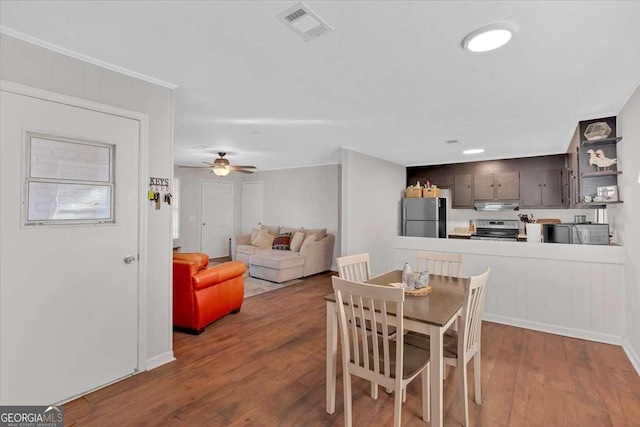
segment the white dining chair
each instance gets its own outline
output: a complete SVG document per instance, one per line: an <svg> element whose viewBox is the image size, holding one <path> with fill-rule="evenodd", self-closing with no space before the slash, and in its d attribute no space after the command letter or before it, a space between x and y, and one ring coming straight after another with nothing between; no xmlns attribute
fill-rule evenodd
<svg viewBox="0 0 640 427"><path fill-rule="evenodd" d="M370 257L368 253L361 253L361 254L339 257L336 260L339 276L347 280L366 283L371 276L370 267Z"/></svg>
<svg viewBox="0 0 640 427"><path fill-rule="evenodd" d="M340 278L351 281L364 283L368 281L371 276L370 267L370 257L368 253L362 253L360 254L352 255L336 258ZM377 399L377 393L378 389L377 384L372 382L371 387L371 394L372 398ZM390 326L387 330L391 338L395 339L396 329ZM372 328L369 321L367 319L365 326L368 333L372 333ZM382 326L378 323L377 328L378 333L382 330ZM360 328L361 324L357 321L356 326ZM388 394L393 390L387 389Z"/></svg>
<svg viewBox="0 0 640 427"><path fill-rule="evenodd" d="M462 272L463 258L463 254L457 254L423 251L417 251L417 272L426 271L432 274L454 277L461 277Z"/></svg>
<svg viewBox="0 0 640 427"><path fill-rule="evenodd" d="M401 423L401 412L404 392L411 381L421 374L422 384L423 421L430 421L429 394L429 350L405 344L402 333L397 334L396 339L392 340L387 331L391 325L398 331L403 331L403 303L405 298L403 289L387 286L371 285L342 279L334 276L332 280L338 309L338 315L341 340L343 368L345 425L351 427L353 422L351 376L355 375L391 390L395 393L394 402L394 426L399 427ZM373 326L373 333L368 333L365 329L355 326L367 321ZM377 325L382 325L382 329L378 332ZM388 316L389 312L395 315Z"/></svg>
<svg viewBox="0 0 640 427"><path fill-rule="evenodd" d="M467 364L473 357L474 365L474 386L475 402L481 405L481 331L482 315L486 292L486 287L491 269L487 268L485 272L479 275L471 277L469 285L465 292L465 297L462 312L459 332L448 330L444 338L444 364L459 368L459 384L463 415L463 426L469 426L468 404L467 397ZM404 341L410 345L425 349L430 349L429 337L407 334Z"/></svg>
<svg viewBox="0 0 640 427"><path fill-rule="evenodd" d="M417 259L416 267L418 272L426 271L433 274L451 277L461 277L463 264L463 255L461 254L444 253L427 251L417 251L416 255ZM458 331L458 320L457 318L451 327L453 331ZM444 367L444 377L446 380L446 367Z"/></svg>

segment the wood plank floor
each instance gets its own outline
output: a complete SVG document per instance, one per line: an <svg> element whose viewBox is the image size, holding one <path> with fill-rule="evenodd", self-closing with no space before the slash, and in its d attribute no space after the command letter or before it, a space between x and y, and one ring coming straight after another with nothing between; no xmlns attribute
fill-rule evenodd
<svg viewBox="0 0 640 427"><path fill-rule="evenodd" d="M226 316L208 327L201 336L174 333L174 350L177 361L112 385L65 405L66 425L123 426L131 425L176 426L343 426L342 381L338 378L337 411L333 416L325 413L325 305L321 297L331 292L330 274L322 274L306 279L302 283L247 299L239 314ZM482 381L483 405L469 402L471 426L640 426L640 379L620 347L568 338L485 322L483 326ZM370 399L368 383L353 377L354 426L392 426L393 416L393 397L380 390L378 401ZM461 421L456 371L452 367L445 383L445 426L458 426ZM403 426L421 426L420 382L416 381L409 387L407 401L403 408ZM472 363L470 363L469 397L473 396Z"/></svg>

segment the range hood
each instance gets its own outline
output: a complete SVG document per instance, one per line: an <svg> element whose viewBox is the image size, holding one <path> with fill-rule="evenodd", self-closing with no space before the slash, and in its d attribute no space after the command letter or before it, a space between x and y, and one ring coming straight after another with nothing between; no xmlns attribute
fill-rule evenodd
<svg viewBox="0 0 640 427"><path fill-rule="evenodd" d="M490 211L511 210L519 210L519 202L476 202L474 205L474 209L480 211Z"/></svg>

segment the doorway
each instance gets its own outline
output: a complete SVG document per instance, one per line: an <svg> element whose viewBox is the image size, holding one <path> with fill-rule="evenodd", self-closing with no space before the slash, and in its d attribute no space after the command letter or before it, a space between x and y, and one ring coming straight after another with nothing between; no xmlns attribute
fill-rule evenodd
<svg viewBox="0 0 640 427"><path fill-rule="evenodd" d="M244 182L242 192L242 217L243 221L242 226L242 234L250 234L253 227L258 227L262 224L263 218L263 181L257 181L255 182Z"/></svg>
<svg viewBox="0 0 640 427"><path fill-rule="evenodd" d="M211 258L229 257L229 240L232 236L233 222L233 183L228 181L215 181L203 180L201 183L201 219L202 223L201 232L201 252L206 254Z"/></svg>

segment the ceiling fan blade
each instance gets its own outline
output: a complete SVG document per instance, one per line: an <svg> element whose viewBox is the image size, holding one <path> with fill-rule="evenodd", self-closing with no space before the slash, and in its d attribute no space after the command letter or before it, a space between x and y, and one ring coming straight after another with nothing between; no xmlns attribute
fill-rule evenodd
<svg viewBox="0 0 640 427"><path fill-rule="evenodd" d="M208 165L214 165L214 163L211 163L205 162L204 161L202 162Z"/></svg>
<svg viewBox="0 0 640 427"><path fill-rule="evenodd" d="M254 166L235 165L234 165L232 165L230 166L233 171L234 168L241 169L256 169L256 167Z"/></svg>
<svg viewBox="0 0 640 427"><path fill-rule="evenodd" d="M232 171L237 172L248 174L252 174L255 172L251 171L242 169L232 169Z"/></svg>

